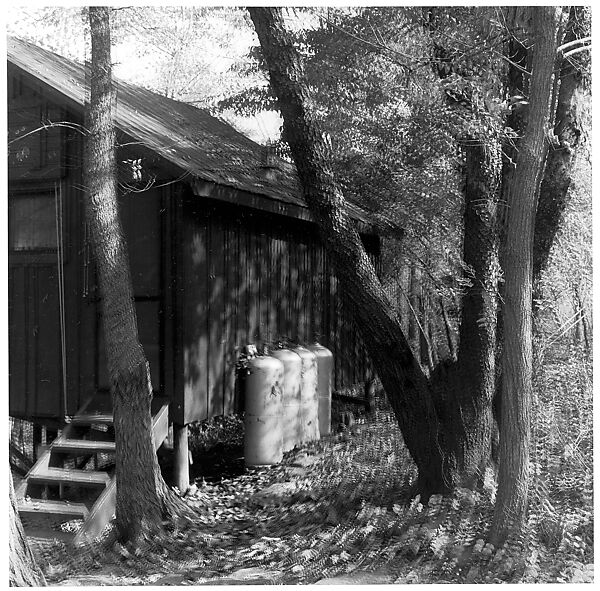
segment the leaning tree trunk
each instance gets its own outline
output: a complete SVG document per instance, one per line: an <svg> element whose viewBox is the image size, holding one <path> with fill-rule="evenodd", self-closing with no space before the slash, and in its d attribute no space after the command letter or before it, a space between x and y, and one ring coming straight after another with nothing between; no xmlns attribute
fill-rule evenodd
<svg viewBox="0 0 600 591"><path fill-rule="evenodd" d="M86 206L86 215L91 231L91 238L95 254L100 291L108 368L111 381L116 447L116 488L117 492L116 521L119 534L123 540L135 540L144 529L159 527L165 515L170 511L173 498L162 478L153 443L151 415L152 390L148 364L139 340L127 251L118 211L116 175L115 135L112 116L114 97L111 74L109 11L108 7L89 7L91 38L91 66L90 99L87 115L88 134L85 157L85 175L89 196Z"/></svg>
<svg viewBox="0 0 600 591"><path fill-rule="evenodd" d="M419 474L417 487L426 497L429 493L446 490L453 484L447 472L451 467L444 457L445 444L436 413L433 397L418 361L413 354L372 265L363 247L358 233L347 212L346 202L334 179L330 164L331 156L330 151L308 107L309 97L300 59L289 34L284 30L280 8L249 8L269 72L273 90L278 99L284 122L284 136L290 147L302 186L305 199L318 225L324 245L333 263L340 282L352 305L356 324L396 416L406 444L418 468Z"/></svg>
<svg viewBox="0 0 600 591"><path fill-rule="evenodd" d="M560 10L555 7L534 7L532 16L533 26L532 70L530 88L529 115L524 135L519 144L514 173L510 176L507 191L506 243L503 258L505 279L503 324L504 338L498 491L490 539L497 544L522 526L527 509L530 431L530 417L532 393L532 267L534 226L539 187L544 168L548 141L547 132L550 121L550 107Z"/></svg>
<svg viewBox="0 0 600 591"><path fill-rule="evenodd" d="M29 546L24 532L18 512L17 503L14 491L12 475L9 469L9 498L10 502L9 513L9 586L14 587L37 587L46 585L45 577L37 564Z"/></svg>

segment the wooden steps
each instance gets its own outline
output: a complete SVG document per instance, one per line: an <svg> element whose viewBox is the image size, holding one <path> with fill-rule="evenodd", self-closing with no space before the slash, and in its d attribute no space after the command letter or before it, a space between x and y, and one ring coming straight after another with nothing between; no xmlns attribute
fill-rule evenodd
<svg viewBox="0 0 600 591"><path fill-rule="evenodd" d="M68 501L59 501L43 499L29 499L19 499L18 506L20 514L39 514L41 513L66 516L74 518L85 519L89 513L87 506L82 503L76 503Z"/></svg>
<svg viewBox="0 0 600 591"><path fill-rule="evenodd" d="M92 540L99 536L114 516L116 504L116 484L114 472L114 463L109 462L116 449L112 427L113 415L106 411L106 396L89 399L75 416L69 418L59 437L50 444L16 489L20 514L77 519L83 520L81 527L72 540L76 545ZM155 397L152 402L154 449L158 449L167 436L168 428L168 401ZM51 538L53 533L49 530L48 534Z"/></svg>
<svg viewBox="0 0 600 591"><path fill-rule="evenodd" d="M43 470L30 474L28 478L30 483L37 484L55 484L106 487L112 478L105 472L64 468L46 468Z"/></svg>
<svg viewBox="0 0 600 591"><path fill-rule="evenodd" d="M104 413L91 413L72 416L68 424L74 425L78 425L87 426L95 424L112 425L113 423L113 415Z"/></svg>
<svg viewBox="0 0 600 591"><path fill-rule="evenodd" d="M115 441L104 441L80 439L67 439L56 442L53 446L55 453L69 453L74 454L78 453L82 454L95 453L114 453L115 449Z"/></svg>

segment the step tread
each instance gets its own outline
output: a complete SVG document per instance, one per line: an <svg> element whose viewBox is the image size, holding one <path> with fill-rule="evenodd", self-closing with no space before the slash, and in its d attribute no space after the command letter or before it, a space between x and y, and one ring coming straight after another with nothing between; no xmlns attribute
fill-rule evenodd
<svg viewBox="0 0 600 591"><path fill-rule="evenodd" d="M68 421L72 424L86 425L93 424L104 424L113 425L113 413L88 413L84 414L75 415Z"/></svg>
<svg viewBox="0 0 600 591"><path fill-rule="evenodd" d="M107 486L111 482L111 477L105 472L74 469L56 468L47 468L29 475L29 482L48 483L58 483Z"/></svg>
<svg viewBox="0 0 600 591"><path fill-rule="evenodd" d="M52 450L55 451L68 453L69 452L115 452L115 441L107 441L76 439L62 439L52 445Z"/></svg>
<svg viewBox="0 0 600 591"><path fill-rule="evenodd" d="M85 519L89 512L88 508L82 503L75 503L67 501L36 499L19 499L18 508L20 513L36 513L34 514L44 513L73 516Z"/></svg>

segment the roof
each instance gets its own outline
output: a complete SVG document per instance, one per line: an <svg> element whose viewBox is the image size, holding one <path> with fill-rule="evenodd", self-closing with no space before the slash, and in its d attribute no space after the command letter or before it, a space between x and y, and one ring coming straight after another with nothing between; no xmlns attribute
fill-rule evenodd
<svg viewBox="0 0 600 591"><path fill-rule="evenodd" d="M197 194L213 198L231 200L232 196L221 187L232 187L241 191L240 197L247 205L311 220L294 166L280 159L275 173L265 174L263 163L264 148L207 111L163 96L114 78L117 99L115 114L116 127L192 177L192 186ZM86 67L26 41L9 37L7 43L8 61L83 107L86 97ZM373 222L358 206L350 204L350 214L356 220L372 228Z"/></svg>

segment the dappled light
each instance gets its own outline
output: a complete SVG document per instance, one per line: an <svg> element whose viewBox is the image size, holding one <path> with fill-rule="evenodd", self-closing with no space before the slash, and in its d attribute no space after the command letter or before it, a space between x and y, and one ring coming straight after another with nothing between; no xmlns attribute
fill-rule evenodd
<svg viewBox="0 0 600 591"><path fill-rule="evenodd" d="M9 458L14 490L10 514L10 585L36 580L59 586L591 583L594 579L591 18L589 6L516 6L186 7L11 8L7 48L8 166Z"/></svg>

